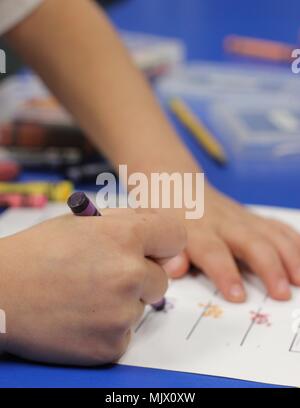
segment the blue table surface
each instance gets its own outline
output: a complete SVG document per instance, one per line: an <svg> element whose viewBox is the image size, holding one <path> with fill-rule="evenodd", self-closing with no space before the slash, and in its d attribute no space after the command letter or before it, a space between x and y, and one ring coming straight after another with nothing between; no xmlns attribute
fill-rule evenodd
<svg viewBox="0 0 300 408"><path fill-rule="evenodd" d="M198 59L221 60L225 59L222 50L222 40L225 35L233 33L243 35L255 36L296 43L298 37L300 5L298 0L179 0L124 0L116 3L109 11L111 18L119 28L178 37L182 38L187 46L189 59ZM103 368L89 369L56 367L29 363L14 359L6 359L0 363L0 387L270 387L267 385L216 377L151 369L129 367L117 365ZM251 176L239 176L230 166L225 169L219 168L207 158L180 126L176 125L179 133L202 165L210 181L221 190L244 203L274 205L298 208L300 204L300 194L297 174L288 174L284 172L275 176L258 177L254 170Z"/></svg>

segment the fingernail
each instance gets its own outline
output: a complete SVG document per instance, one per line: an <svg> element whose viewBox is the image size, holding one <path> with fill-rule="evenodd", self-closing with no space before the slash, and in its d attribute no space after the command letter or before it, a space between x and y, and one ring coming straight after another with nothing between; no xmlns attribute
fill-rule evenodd
<svg viewBox="0 0 300 408"><path fill-rule="evenodd" d="M277 290L278 294L283 295L290 295L291 293L290 286L287 280L286 279L282 279L278 282L277 286Z"/></svg>
<svg viewBox="0 0 300 408"><path fill-rule="evenodd" d="M229 294L231 299L239 301L242 301L245 297L245 293L244 289L241 284L233 284L235 285L231 286Z"/></svg>

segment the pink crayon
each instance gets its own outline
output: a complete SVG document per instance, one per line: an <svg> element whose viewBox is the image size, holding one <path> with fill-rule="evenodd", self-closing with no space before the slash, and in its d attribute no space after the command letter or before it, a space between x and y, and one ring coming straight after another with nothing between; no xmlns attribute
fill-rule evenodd
<svg viewBox="0 0 300 408"><path fill-rule="evenodd" d="M17 208L22 207L41 208L45 206L47 204L48 200L46 196L39 194L28 195L20 194L4 194L0 193L0 207L8 207Z"/></svg>

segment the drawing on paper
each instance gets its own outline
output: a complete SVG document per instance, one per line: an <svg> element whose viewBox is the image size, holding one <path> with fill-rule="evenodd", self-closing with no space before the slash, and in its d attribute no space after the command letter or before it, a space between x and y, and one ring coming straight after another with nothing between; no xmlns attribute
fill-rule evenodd
<svg viewBox="0 0 300 408"><path fill-rule="evenodd" d="M192 336L199 325L203 318L208 317L208 315L212 313L212 310L214 310L212 300L207 303L203 305L202 304L203 309L202 312L193 325L191 329L188 333L186 337L186 340L189 340ZM216 289L213 294L215 298L218 294L220 292ZM201 305L199 304L198 304L199 306Z"/></svg>
<svg viewBox="0 0 300 408"><path fill-rule="evenodd" d="M203 308L204 308L205 311L204 312L203 317L209 317L217 319L223 316L224 311L223 310L219 305L215 304L204 304L200 303L199 306Z"/></svg>
<svg viewBox="0 0 300 408"><path fill-rule="evenodd" d="M289 349L290 352L296 353L300 353L300 325L298 329L298 330L293 337L291 345Z"/></svg>
<svg viewBox="0 0 300 408"><path fill-rule="evenodd" d="M250 311L251 321L255 324L260 325L264 325L268 327L272 325L271 324L269 314L261 312Z"/></svg>
<svg viewBox="0 0 300 408"><path fill-rule="evenodd" d="M167 303L164 311L157 312L147 307L144 315L136 327L130 347L120 361L121 364L214 375L293 386L299 386L300 370L300 329L295 322L292 329L291 312L299 308L300 288L293 288L293 298L287 302L277 303L268 299L258 278L252 276L244 281L248 295L247 303L240 305L227 304L213 289L211 282L202 274L193 276L189 275L181 280L171 282L167 296ZM0 236L4 237L52 217L66 212L65 205L51 204L42 210L23 209L9 210L0 218ZM285 221L300 229L300 212L268 208L264 209L260 208L258 213Z"/></svg>

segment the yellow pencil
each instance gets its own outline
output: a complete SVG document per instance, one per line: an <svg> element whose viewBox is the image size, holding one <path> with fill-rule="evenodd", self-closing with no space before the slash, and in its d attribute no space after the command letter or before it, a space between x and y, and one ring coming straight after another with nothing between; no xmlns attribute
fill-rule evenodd
<svg viewBox="0 0 300 408"><path fill-rule="evenodd" d="M215 160L219 163L223 165L227 164L227 158L225 153L222 147L215 138L209 131L201 122L199 118L194 114L184 102L177 98L173 98L175 99L170 100L169 105L171 110L182 123L191 133L199 142L207 153Z"/></svg>

